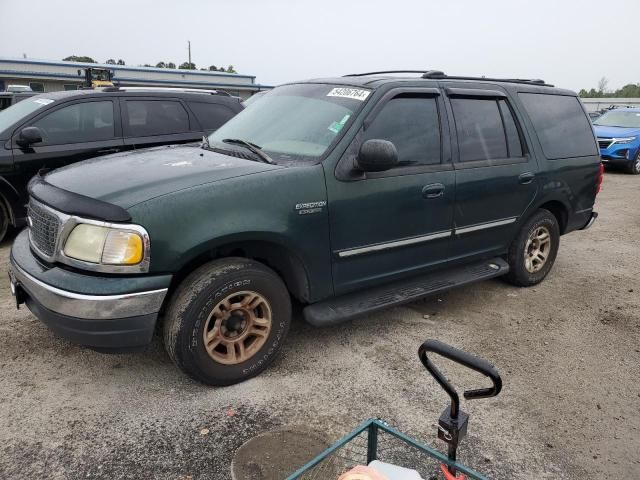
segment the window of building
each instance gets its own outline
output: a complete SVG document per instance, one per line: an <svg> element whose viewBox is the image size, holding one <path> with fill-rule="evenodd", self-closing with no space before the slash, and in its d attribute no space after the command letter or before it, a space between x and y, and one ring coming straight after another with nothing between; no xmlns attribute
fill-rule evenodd
<svg viewBox="0 0 640 480"><path fill-rule="evenodd" d="M125 134L132 137L162 135L184 133L189 131L189 119L187 111L179 101L163 100L128 100L126 104L125 127Z"/></svg>
<svg viewBox="0 0 640 480"><path fill-rule="evenodd" d="M58 109L36 121L33 126L40 128L43 133L43 144L53 145L107 140L115 137L113 103L109 101L101 101L97 102L88 102L75 104Z"/></svg>
<svg viewBox="0 0 640 480"><path fill-rule="evenodd" d="M76 90L79 88L78 85L74 84L64 84L63 86L65 91L71 91Z"/></svg>
<svg viewBox="0 0 640 480"><path fill-rule="evenodd" d="M560 95L528 93L519 93L520 98L533 124L545 155L548 159L556 159L594 155L598 155L595 141L592 126L583 110L577 97Z"/></svg>
<svg viewBox="0 0 640 480"><path fill-rule="evenodd" d="M236 114L229 108L227 106L215 103L203 102L188 102L188 104L198 120L202 128L206 131L211 131L215 130Z"/></svg>
<svg viewBox="0 0 640 480"><path fill-rule="evenodd" d="M394 144L398 152L399 166L406 166L439 164L441 160L441 137L438 111L436 99L432 97L409 96L401 95L387 102L365 131L363 140L376 139L388 140Z"/></svg>
<svg viewBox="0 0 640 480"><path fill-rule="evenodd" d="M37 92L44 92L44 84L41 82L30 82L29 85L32 91Z"/></svg>

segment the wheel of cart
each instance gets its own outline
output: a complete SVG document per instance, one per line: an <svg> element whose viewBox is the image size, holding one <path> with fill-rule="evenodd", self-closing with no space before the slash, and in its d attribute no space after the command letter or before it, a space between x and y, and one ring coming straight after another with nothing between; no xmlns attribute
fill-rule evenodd
<svg viewBox="0 0 640 480"><path fill-rule="evenodd" d="M487 480L482 474L457 461L457 446L466 434L470 416L460 409L460 399L456 390L436 367L430 356L431 352L483 374L492 381L492 387L464 391L464 398L468 400L495 397L501 392L502 380L496 369L488 362L436 340L427 340L419 348L419 358L427 370L450 397L451 403L439 417L437 437L447 443L448 449L446 455L402 433L380 419L369 419L288 477L287 480L370 480L428 480L442 478L448 480L469 478L479 480Z"/></svg>

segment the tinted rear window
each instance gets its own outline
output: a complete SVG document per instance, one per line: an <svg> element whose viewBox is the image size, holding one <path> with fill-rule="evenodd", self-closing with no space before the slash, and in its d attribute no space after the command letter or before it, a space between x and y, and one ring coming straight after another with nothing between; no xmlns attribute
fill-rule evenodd
<svg viewBox="0 0 640 480"><path fill-rule="evenodd" d="M202 128L208 131L216 130L218 128L235 115L235 112L228 107L227 106L215 103L201 102L187 102L190 108L197 118Z"/></svg>
<svg viewBox="0 0 640 480"><path fill-rule="evenodd" d="M519 95L535 128L543 150L546 157L550 159L559 159L594 155L598 154L591 124L583 110L577 97L570 96L528 93L520 93Z"/></svg>

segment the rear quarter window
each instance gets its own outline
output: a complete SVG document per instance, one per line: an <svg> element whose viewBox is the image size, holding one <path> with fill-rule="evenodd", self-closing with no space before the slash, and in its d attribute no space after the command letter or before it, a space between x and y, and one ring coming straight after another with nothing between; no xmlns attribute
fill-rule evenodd
<svg viewBox="0 0 640 480"><path fill-rule="evenodd" d="M210 102L188 102L188 104L204 131L210 131L216 130L236 114L231 108L221 104Z"/></svg>
<svg viewBox="0 0 640 480"><path fill-rule="evenodd" d="M545 155L549 159L558 159L587 156L598 155L592 127L577 97L562 95L527 93L519 93L520 98L533 124Z"/></svg>

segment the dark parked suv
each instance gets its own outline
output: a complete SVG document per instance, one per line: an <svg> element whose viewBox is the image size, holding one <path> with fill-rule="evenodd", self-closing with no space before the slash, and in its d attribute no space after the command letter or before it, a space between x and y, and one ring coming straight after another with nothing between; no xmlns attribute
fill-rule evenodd
<svg viewBox="0 0 640 480"><path fill-rule="evenodd" d="M385 72L295 83L275 88L215 132L200 147L181 146L120 154L36 176L30 184L29 228L16 237L11 254L12 287L16 297L55 332L73 341L101 349L145 346L159 324L168 353L180 368L200 381L219 386L241 381L263 371L282 347L290 325L292 297L303 305L304 318L313 325L326 326L473 281L502 276L514 285L529 286L542 281L554 265L561 235L590 226L596 217L593 206L602 178L602 167L590 120L575 93L537 81L462 78L431 71L415 76L385 76Z"/></svg>
<svg viewBox="0 0 640 480"><path fill-rule="evenodd" d="M48 93L30 97L0 112L0 241L4 236L9 225L21 226L25 220L27 196L26 186L29 179L42 168L52 169L89 158L116 152L159 145L192 142L213 131L244 108L239 100L223 92L213 91L188 91L177 89L137 88L107 88ZM117 172L124 176L128 172Z"/></svg>

